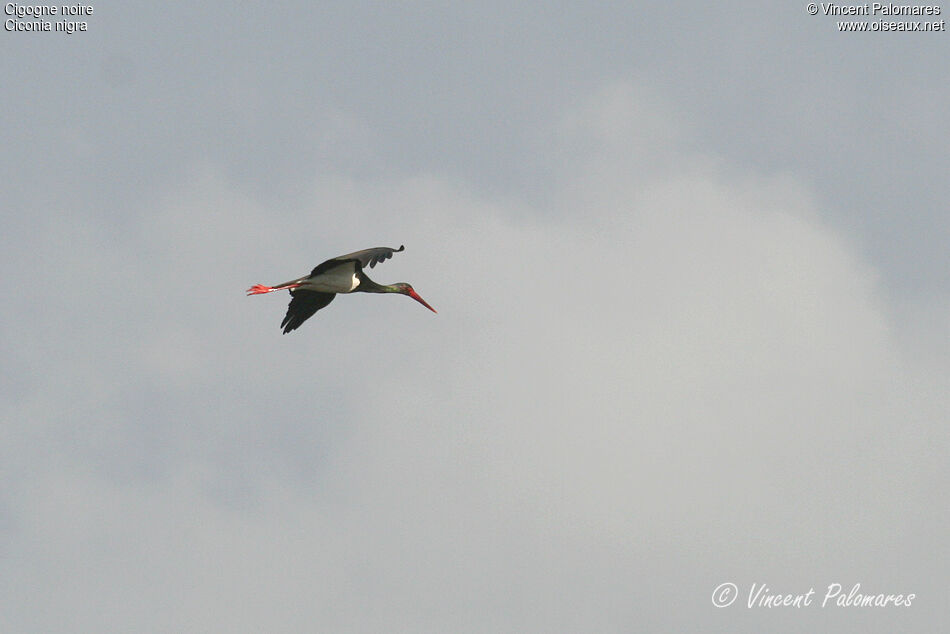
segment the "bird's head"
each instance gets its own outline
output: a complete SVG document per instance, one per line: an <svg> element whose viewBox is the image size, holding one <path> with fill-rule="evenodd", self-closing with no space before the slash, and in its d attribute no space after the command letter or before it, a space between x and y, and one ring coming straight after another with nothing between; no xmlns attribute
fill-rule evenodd
<svg viewBox="0 0 950 634"><path fill-rule="evenodd" d="M409 296L436 314L438 312L418 295L410 284L402 282L392 285L394 292Z"/></svg>

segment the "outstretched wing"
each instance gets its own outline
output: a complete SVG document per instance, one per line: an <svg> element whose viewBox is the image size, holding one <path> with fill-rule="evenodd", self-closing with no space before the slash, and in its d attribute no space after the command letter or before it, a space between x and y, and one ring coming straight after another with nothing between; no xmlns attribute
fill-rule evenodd
<svg viewBox="0 0 950 634"><path fill-rule="evenodd" d="M328 293L306 290L291 289L292 300L289 304L287 312L281 324L284 334L295 330L316 312L329 304L335 298L335 293Z"/></svg>
<svg viewBox="0 0 950 634"><path fill-rule="evenodd" d="M397 249L383 247L371 248L340 256L327 261L319 265L312 271L311 276L314 276L342 262L351 261L358 261L360 268L368 266L373 269L376 264L380 263L392 257L394 253L403 251L405 247L402 245Z"/></svg>
<svg viewBox="0 0 950 634"><path fill-rule="evenodd" d="M374 268L376 264L380 263L392 257L393 253L403 251L405 247L402 245L397 249L386 247L380 247L363 250L335 258L335 260L343 261L356 260L360 262L360 266Z"/></svg>

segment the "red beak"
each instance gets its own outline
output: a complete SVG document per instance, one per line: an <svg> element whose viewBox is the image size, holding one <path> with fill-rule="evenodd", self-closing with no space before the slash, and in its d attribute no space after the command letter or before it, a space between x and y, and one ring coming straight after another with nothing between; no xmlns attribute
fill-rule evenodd
<svg viewBox="0 0 950 634"><path fill-rule="evenodd" d="M415 300L420 303L433 312L436 313L438 312L433 308L414 291L411 289L407 291L408 296L412 297Z"/></svg>

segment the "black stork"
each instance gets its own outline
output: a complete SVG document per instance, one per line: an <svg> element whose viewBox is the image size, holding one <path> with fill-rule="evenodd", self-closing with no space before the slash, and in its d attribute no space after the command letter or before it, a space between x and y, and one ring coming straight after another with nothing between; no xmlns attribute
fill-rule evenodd
<svg viewBox="0 0 950 634"><path fill-rule="evenodd" d="M433 312L438 312L417 294L410 284L401 282L390 285L380 285L370 279L362 271L367 264L370 268L392 257L393 253L404 251L404 245L396 249L385 247L371 248L340 256L326 261L314 268L310 274L275 286L255 285L247 290L247 296L288 289L292 297L281 325L284 335L298 328L316 312L329 304L338 293L368 292L373 293L397 293L411 297Z"/></svg>

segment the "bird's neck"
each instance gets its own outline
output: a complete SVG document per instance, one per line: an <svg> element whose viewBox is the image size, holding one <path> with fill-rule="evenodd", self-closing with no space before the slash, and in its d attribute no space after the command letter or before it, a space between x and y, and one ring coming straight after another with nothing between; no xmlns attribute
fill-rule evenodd
<svg viewBox="0 0 950 634"><path fill-rule="evenodd" d="M398 288L394 286L384 285L378 284L369 278L364 274L360 274L360 283L357 290L364 292L375 293L393 293L398 292Z"/></svg>

